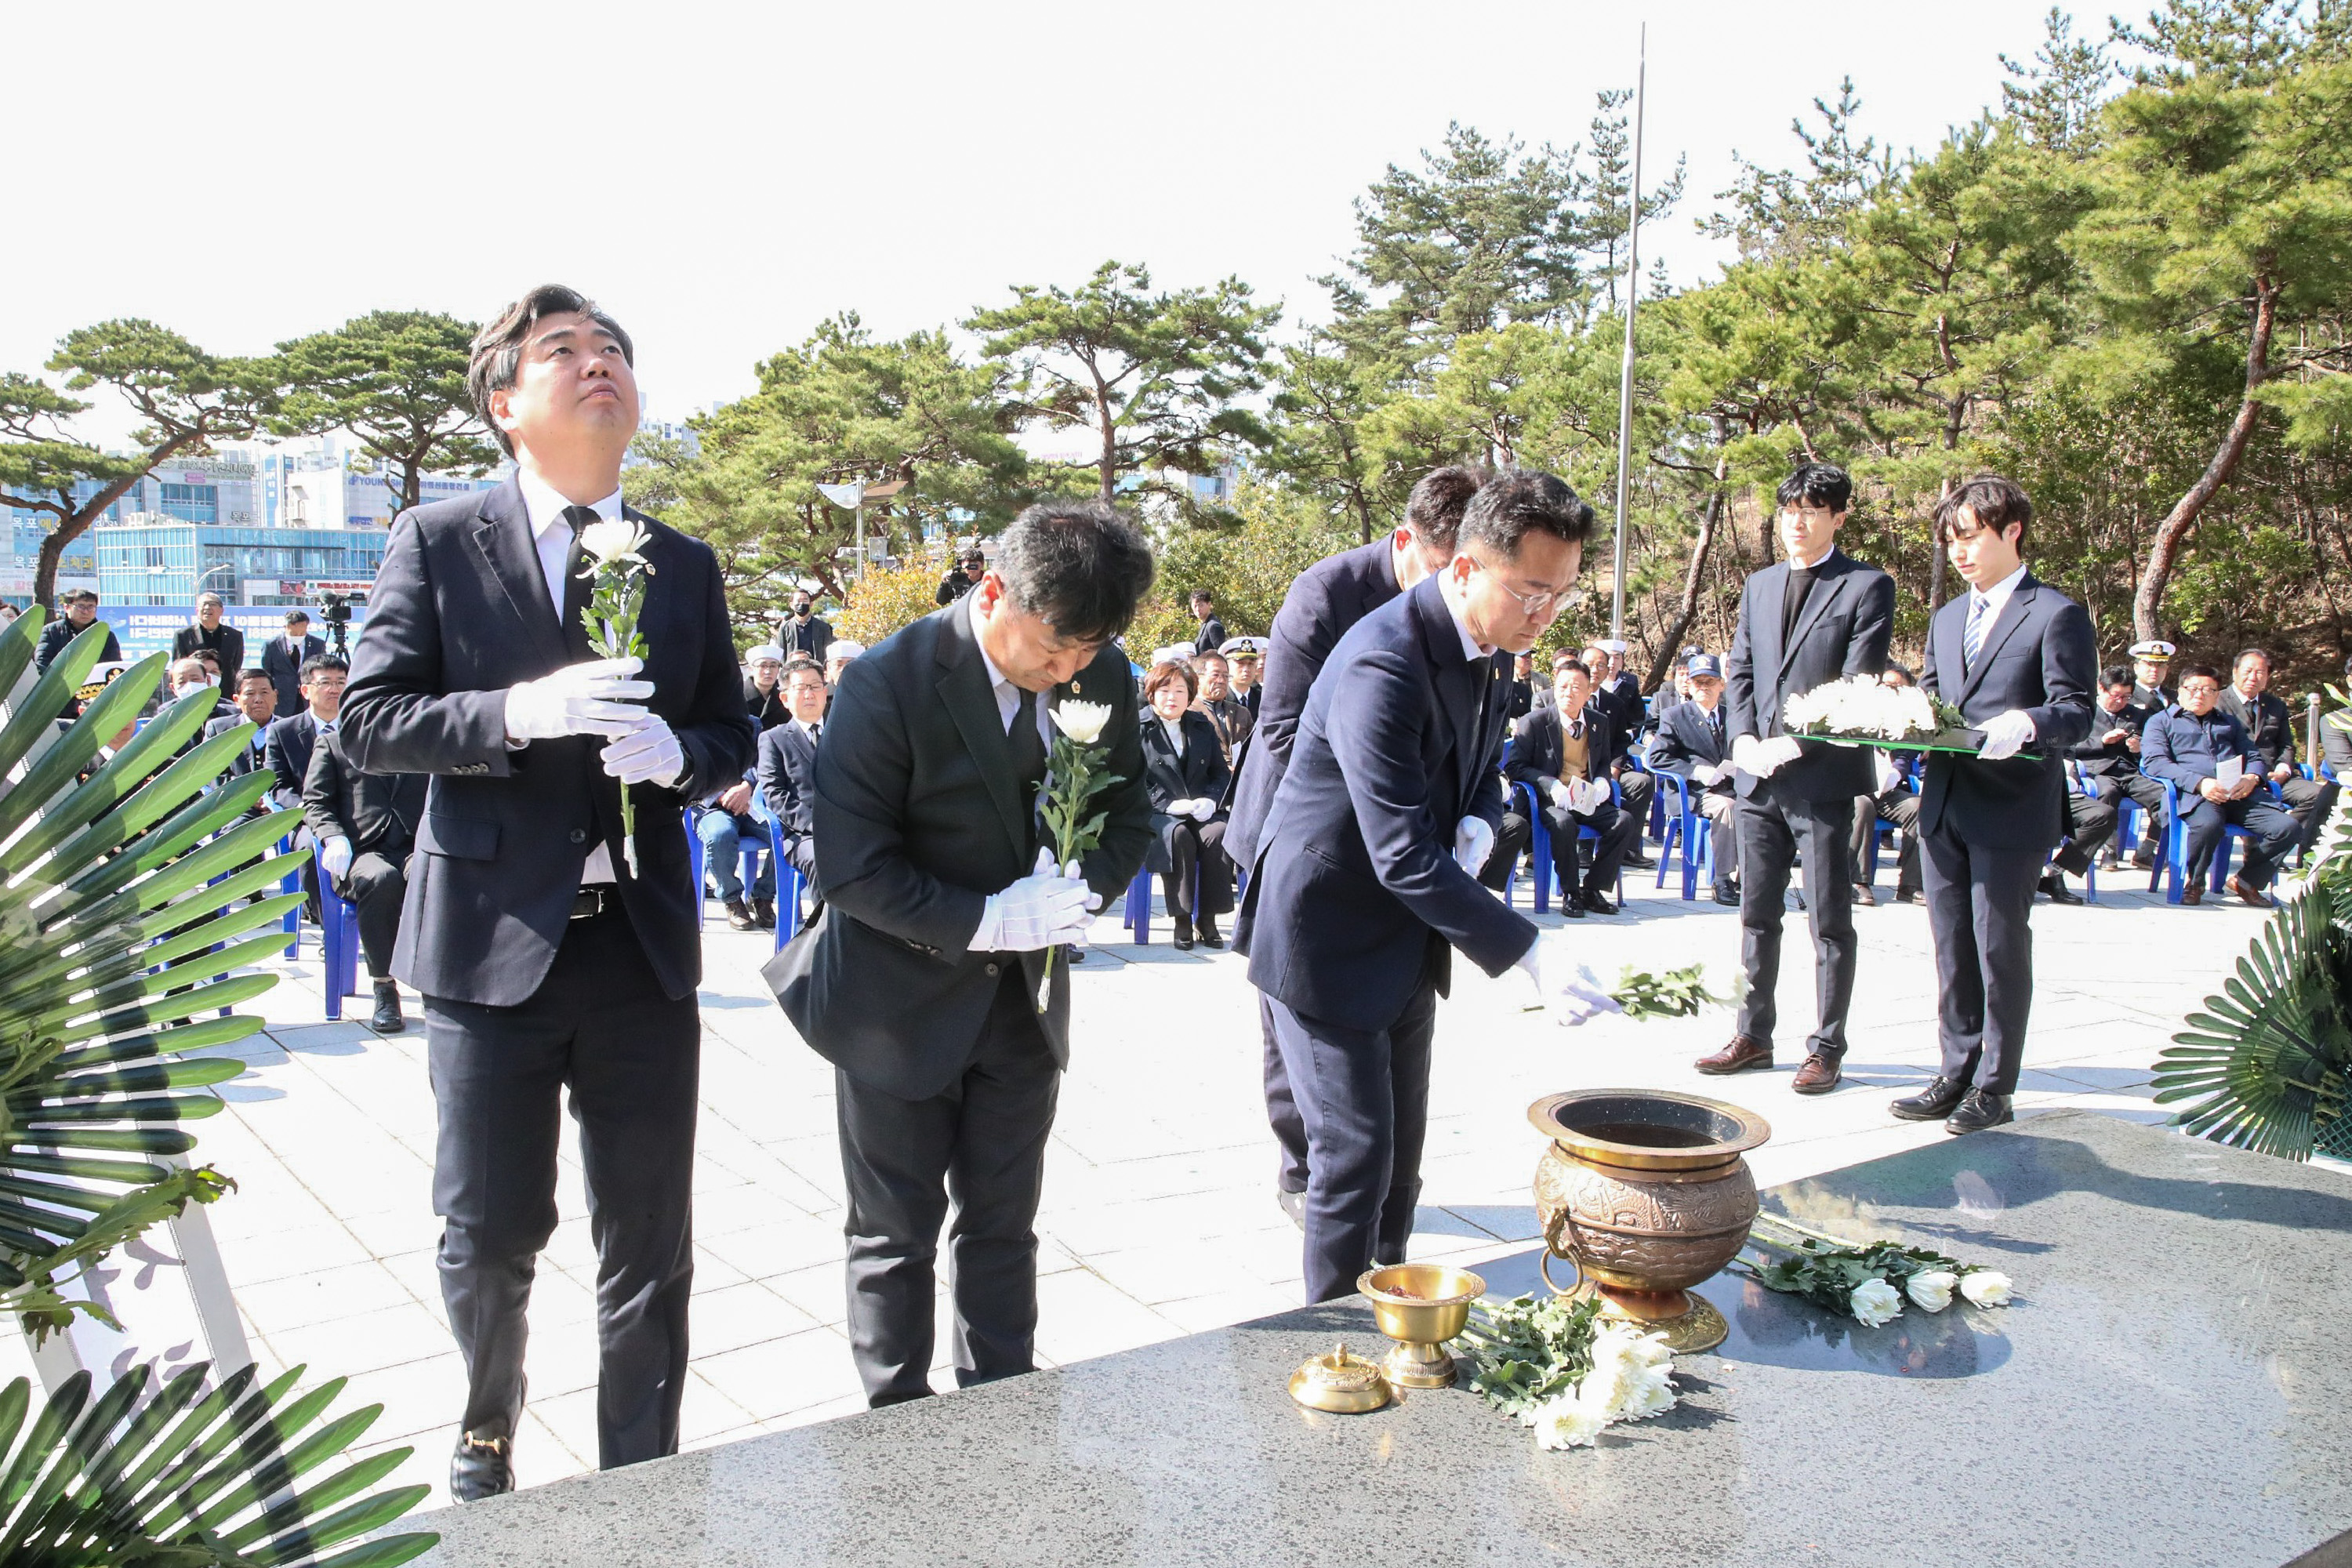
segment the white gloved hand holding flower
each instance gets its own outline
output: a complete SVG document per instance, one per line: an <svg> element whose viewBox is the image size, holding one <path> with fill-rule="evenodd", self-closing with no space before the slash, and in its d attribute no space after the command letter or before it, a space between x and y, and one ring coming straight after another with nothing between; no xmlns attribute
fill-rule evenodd
<svg viewBox="0 0 2352 1568"><path fill-rule="evenodd" d="M1564 1026L1577 1026L1602 1013L1622 1013L1622 1006L1606 990L1587 965L1576 962L1570 934L1563 930L1541 932L1517 964L1535 984L1539 1004L1552 1012L1556 1021Z"/></svg>

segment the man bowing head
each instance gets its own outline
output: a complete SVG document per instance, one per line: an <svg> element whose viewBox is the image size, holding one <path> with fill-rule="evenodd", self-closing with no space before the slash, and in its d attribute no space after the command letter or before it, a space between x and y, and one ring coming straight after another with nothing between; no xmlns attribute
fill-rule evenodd
<svg viewBox="0 0 2352 1568"><path fill-rule="evenodd" d="M1447 990L1454 948L1492 975L1523 965L1568 1019L1612 1003L1570 988L1575 965L1476 880L1503 814L1498 763L1508 715L1512 655L1531 647L1559 613L1576 577L1593 514L1559 479L1514 470L1482 487L1468 505L1448 564L1369 614L1339 640L1307 697L1286 771L1260 835L1235 947L1250 955L1250 978L1262 991L1307 1137L1304 1273L1310 1303L1349 1295L1372 1262L1402 1262L1412 1226L1426 1122L1435 998Z"/></svg>
<svg viewBox="0 0 2352 1568"><path fill-rule="evenodd" d="M845 668L814 763L814 822L823 917L770 963L765 975L802 1037L836 1068L837 1121L846 1191L847 1319L854 1357L870 1403L877 1406L927 1395L933 1357L935 1258L951 1193L958 1211L950 1237L954 1375L961 1387L1032 1370L1036 1310L1034 1219L1060 1075L1068 1059L1068 964L1047 960L1135 876L1151 837L1135 686L1125 655L1113 646L1154 577L1151 555L1139 532L1104 504L1045 503L1027 510L994 542L977 586L894 635ZM1036 810L1054 735L1053 710L1066 700L1109 710L1097 742L1113 783L1092 798L1103 823L1096 848L1058 868Z"/></svg>
<svg viewBox="0 0 2352 1568"><path fill-rule="evenodd" d="M572 289L545 285L511 305L475 338L468 383L477 407L517 466L498 488L416 508L394 521L339 715L341 751L362 773L431 774L392 968L424 996L438 1128L433 1198L446 1226L437 1258L445 1300L470 1384L449 1489L462 1502L512 1488L511 1445L523 1407L526 1315L537 1256L555 1225L560 1099L569 1086L597 1250L599 1462L607 1468L675 1452L685 1374L691 1262L689 1208L698 1098L699 940L682 811L686 803L743 776L754 755L755 728L743 702L717 562L709 547L624 507L619 466L639 418L631 341L614 320ZM625 518L643 531L645 658L593 659L584 627L583 530ZM623 789L634 791L635 857L623 842Z"/></svg>

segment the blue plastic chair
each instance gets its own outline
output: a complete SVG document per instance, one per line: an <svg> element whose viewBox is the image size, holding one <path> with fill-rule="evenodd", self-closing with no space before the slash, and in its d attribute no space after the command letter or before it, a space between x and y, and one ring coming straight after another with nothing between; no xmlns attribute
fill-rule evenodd
<svg viewBox="0 0 2352 1568"><path fill-rule="evenodd" d="M325 1016L330 1022L341 1020L343 1000L356 994L356 973L359 954L354 907L333 891L330 880L322 870L320 875L322 937L322 977L325 988Z"/></svg>
<svg viewBox="0 0 2352 1568"><path fill-rule="evenodd" d="M1664 887L1676 845L1682 847L1681 899L1695 901L1700 868L1704 866L1710 885L1715 879L1711 821L1696 807L1688 779L1676 773L1660 771L1653 773L1662 786L1655 798L1662 802L1668 790L1675 796L1675 811L1667 815L1654 887Z"/></svg>
<svg viewBox="0 0 2352 1568"><path fill-rule="evenodd" d="M2165 850L2158 866L2152 870L2149 890L2153 893L2162 882L2168 904L2181 904L2188 879L2186 837L2186 826L2180 810L2179 786L2171 780L2162 780L2166 802ZM2253 834L2240 826L2226 823L2215 850L2209 878L2210 890L2218 893L2225 890L2231 858L2231 843L2235 839L2252 839Z"/></svg>
<svg viewBox="0 0 2352 1568"><path fill-rule="evenodd" d="M698 931L705 925L707 896L705 882L707 848L695 828L702 807L689 805L684 811L684 826L688 844L692 894ZM739 878L747 898L756 884L760 855L768 850L769 845L758 840L739 843ZM755 790L751 815L757 820L770 823L772 839L772 824ZM781 932L783 924L780 916L778 928Z"/></svg>
<svg viewBox="0 0 2352 1568"><path fill-rule="evenodd" d="M754 814L764 817L768 830L768 847L776 879L776 920L774 947L778 950L798 934L806 879L786 853L782 824L762 810Z"/></svg>
<svg viewBox="0 0 2352 1568"><path fill-rule="evenodd" d="M1529 824L1535 911L1541 914L1549 910L1550 889L1556 879L1549 825L1531 785L1523 781L1512 785ZM1580 822L1578 838L1580 846L1588 839L1597 846L1601 837L1597 830ZM1622 908L1625 900L1623 871L1621 865L1616 880L1616 900ZM1612 802L1622 806L1622 796L1613 778L1610 784Z"/></svg>
<svg viewBox="0 0 2352 1568"><path fill-rule="evenodd" d="M2075 763L2070 759L2064 763L2064 773L2070 795L2087 798L2089 794L2083 786ZM2099 901L2096 886L2096 862L2095 858L2086 865L2084 874L2086 900L2095 904ZM2116 833L2123 832L2123 816L2118 811Z"/></svg>

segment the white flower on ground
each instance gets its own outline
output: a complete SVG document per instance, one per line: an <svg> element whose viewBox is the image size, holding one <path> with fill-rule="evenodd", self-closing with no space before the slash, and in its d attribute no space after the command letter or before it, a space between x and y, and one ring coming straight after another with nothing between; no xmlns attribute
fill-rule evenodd
<svg viewBox="0 0 2352 1568"><path fill-rule="evenodd" d="M1612 1324L1599 1331L1592 1346L1592 1368L1576 1390L1578 1403L1607 1422L1640 1419L1664 1412L1677 1402L1671 1384L1672 1352L1662 1336Z"/></svg>
<svg viewBox="0 0 2352 1568"><path fill-rule="evenodd" d="M1854 1289L1850 1300L1850 1310L1855 1320L1865 1326L1880 1326L1898 1317L1902 1310L1902 1295L1884 1279L1872 1279Z"/></svg>
<svg viewBox="0 0 2352 1568"><path fill-rule="evenodd" d="M1055 705L1050 711L1053 722L1066 735L1078 744L1091 745L1097 742L1113 711L1111 705L1075 700L1066 700Z"/></svg>
<svg viewBox="0 0 2352 1568"><path fill-rule="evenodd" d="M1549 1449L1560 1449L1593 1444L1606 1422L1601 1415L1586 1407L1571 1394L1562 1394L1536 1408L1528 1417L1538 1447Z"/></svg>
<svg viewBox="0 0 2352 1568"><path fill-rule="evenodd" d="M1959 1278L1950 1271L1938 1269L1914 1274L1906 1283L1905 1290L1914 1304L1930 1313L1942 1311L1949 1305Z"/></svg>
<svg viewBox="0 0 2352 1568"><path fill-rule="evenodd" d="M581 529L578 539L583 555L591 564L590 571L582 573L584 577L598 570L608 570L619 562L631 562L652 571L640 552L649 540L649 531L641 524L626 519L600 520Z"/></svg>
<svg viewBox="0 0 2352 1568"><path fill-rule="evenodd" d="M2012 1299L2012 1282L2005 1273L1991 1269L1973 1269L1963 1275L1959 1282L1959 1291L1970 1303L1979 1307L2007 1306Z"/></svg>

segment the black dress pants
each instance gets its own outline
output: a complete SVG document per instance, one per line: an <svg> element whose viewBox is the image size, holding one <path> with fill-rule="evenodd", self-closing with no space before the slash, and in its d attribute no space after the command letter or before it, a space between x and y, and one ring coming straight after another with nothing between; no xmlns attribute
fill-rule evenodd
<svg viewBox="0 0 2352 1568"><path fill-rule="evenodd" d="M357 854L335 890L354 907L361 949L370 977L375 980L388 979L405 891L404 869L409 852L404 849L391 855L372 851Z"/></svg>
<svg viewBox="0 0 2352 1568"><path fill-rule="evenodd" d="M1307 1133L1308 1165L1304 1212L1304 1273L1307 1303L1351 1297L1360 1274L1373 1264L1403 1261L1420 1192L1420 1167L1426 1133L1435 998L1434 985L1425 980L1386 1029L1364 1030L1303 1015L1275 999L1267 1004Z"/></svg>
<svg viewBox="0 0 2352 1568"><path fill-rule="evenodd" d="M921 1100L901 1099L836 1070L837 1119L846 1188L847 1310L852 1355L872 1407L928 1395L935 1340L935 1268L940 1231L954 1201L949 1233L955 1377L961 1387L1032 1371L1037 1315L1035 1215L1061 1076L1038 1023L1023 966L1014 955L1003 954L1002 981L966 1068L942 1092Z"/></svg>
<svg viewBox="0 0 2352 1568"><path fill-rule="evenodd" d="M570 923L546 978L530 1000L510 1008L425 997L430 1069L439 1121L433 1195L445 1226L438 1259L445 1302L469 1377L464 1429L480 1437L512 1436L523 1408L526 1314L538 1257L555 1226L560 1100L566 1089L579 1132L597 1266L599 1466L608 1468L675 1453L688 1354L688 1315L692 1268L690 1210L698 1079L698 1001L666 996L625 913L618 910Z"/></svg>
<svg viewBox="0 0 2352 1568"><path fill-rule="evenodd" d="M1766 780L1739 802L1740 905L1747 990L1738 1012L1736 1032L1769 1047L1777 1023L1777 990L1787 889L1797 851L1803 855L1806 907L1816 955L1818 1024L1805 1048L1838 1060L1846 1049L1845 1025L1854 983L1856 946L1852 913L1853 888L1849 875L1855 796L1843 795L1825 801L1809 801Z"/></svg>
<svg viewBox="0 0 2352 1568"><path fill-rule="evenodd" d="M2094 858L2113 835L2118 823L2119 808L2114 802L2094 795L2069 794L2065 798L2068 829L2067 837L2051 859L2057 869L2078 876L2085 874Z"/></svg>
<svg viewBox="0 0 2352 1568"><path fill-rule="evenodd" d="M1613 895L1622 868L1640 840L1641 818L1604 798L1591 813L1576 814L1549 803L1542 807L1547 821L1557 882L1564 900L1579 890ZM1580 877L1579 830L1591 826L1599 836L1591 868Z"/></svg>
<svg viewBox="0 0 2352 1568"><path fill-rule="evenodd" d="M1924 887L1939 985L1940 1074L2002 1096L2015 1093L2032 993L2032 942L2029 921L2035 887L2049 857L2046 849L1990 848L1968 843L1949 829L1948 822L1923 837Z"/></svg>
<svg viewBox="0 0 2352 1568"><path fill-rule="evenodd" d="M1171 817L1161 828L1161 848L1169 868L1162 875L1163 891L1177 933L1188 936L1201 919L1231 912L1234 906L1234 867L1223 846L1227 823L1222 816L1204 822ZM1198 873L1200 909L1192 908L1195 869Z"/></svg>
<svg viewBox="0 0 2352 1568"><path fill-rule="evenodd" d="M1916 826L1920 796L1899 785L1880 795L1856 796L1853 832L1853 882L1857 889L1872 886L1870 853L1877 822L1884 820L1896 826L1900 838L1897 855L1896 892L1898 897L1918 891L1920 884L1918 843Z"/></svg>
<svg viewBox="0 0 2352 1568"><path fill-rule="evenodd" d="M1290 1083L1275 1022L1272 1000L1262 993L1259 996L1263 1054L1263 1072L1269 1122L1278 1143L1277 1188L1283 1192L1303 1194L1307 1185L1307 1141L1304 1119Z"/></svg>

